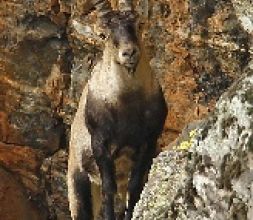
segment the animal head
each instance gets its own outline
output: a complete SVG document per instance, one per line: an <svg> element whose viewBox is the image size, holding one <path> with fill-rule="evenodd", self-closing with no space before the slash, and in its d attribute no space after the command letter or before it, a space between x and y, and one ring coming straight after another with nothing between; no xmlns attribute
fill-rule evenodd
<svg viewBox="0 0 253 220"><path fill-rule="evenodd" d="M132 5L131 0L118 0L118 10L112 10L109 0L90 0L89 6L90 7L86 6L86 10L90 11L93 7L97 12L98 19L97 26L99 31L99 35L103 40L105 45L105 49L109 51L113 58L116 63L125 67L130 70L134 70L137 65L139 61L140 55L140 48L138 40L139 23L137 17L134 13L132 9Z"/></svg>
<svg viewBox="0 0 253 220"><path fill-rule="evenodd" d="M136 24L136 18L132 11L114 11L104 16L101 20L101 28L103 32L105 39L107 48L110 50L113 55L115 62L127 68L131 69L135 68L138 63L140 54L140 50L139 46L137 29Z"/></svg>

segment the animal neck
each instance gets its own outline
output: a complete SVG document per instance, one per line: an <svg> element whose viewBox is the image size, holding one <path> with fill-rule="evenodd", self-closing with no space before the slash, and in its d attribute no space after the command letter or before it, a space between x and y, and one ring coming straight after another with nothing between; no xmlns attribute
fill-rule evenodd
<svg viewBox="0 0 253 220"><path fill-rule="evenodd" d="M103 64L102 62L103 67L107 69L111 67L111 63L113 56L112 52L109 45L107 44L106 43L103 53L103 58L102 56Z"/></svg>

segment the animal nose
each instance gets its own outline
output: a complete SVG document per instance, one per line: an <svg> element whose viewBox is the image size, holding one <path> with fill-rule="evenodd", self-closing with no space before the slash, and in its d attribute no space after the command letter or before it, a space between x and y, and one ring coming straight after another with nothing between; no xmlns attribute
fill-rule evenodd
<svg viewBox="0 0 253 220"><path fill-rule="evenodd" d="M134 48L127 48L129 49L124 49L126 50L122 51L122 56L125 58L130 58L133 57L136 53L138 51Z"/></svg>

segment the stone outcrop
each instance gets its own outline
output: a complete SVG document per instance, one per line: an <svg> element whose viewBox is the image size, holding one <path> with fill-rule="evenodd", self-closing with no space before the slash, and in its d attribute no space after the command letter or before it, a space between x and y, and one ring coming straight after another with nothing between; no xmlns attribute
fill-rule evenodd
<svg viewBox="0 0 253 220"><path fill-rule="evenodd" d="M253 150L253 70L249 69L240 80L233 85L219 100L214 111L206 120L199 122L197 126L191 131L189 137L183 137L176 147L179 150L167 151L163 152L154 160L148 181L142 193L140 200L135 208L133 219L143 219L147 220L156 219L189 219L218 219L227 220L232 219L249 220L253 218Z"/></svg>

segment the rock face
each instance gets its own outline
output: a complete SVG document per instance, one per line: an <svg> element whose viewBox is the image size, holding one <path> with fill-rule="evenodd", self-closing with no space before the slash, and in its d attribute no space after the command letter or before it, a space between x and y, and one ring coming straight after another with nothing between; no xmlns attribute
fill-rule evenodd
<svg viewBox="0 0 253 220"><path fill-rule="evenodd" d="M41 167L41 171L43 176L43 188L47 189L46 192L46 202L47 202L50 214L49 219L71 219L70 217L69 206L67 196L67 183L66 179L67 165L68 153L64 150L60 150L52 156L45 159Z"/></svg>
<svg viewBox="0 0 253 220"><path fill-rule="evenodd" d="M15 175L15 184L19 184L20 189L30 200L32 209L40 216L38 209L43 210L48 219L69 219L67 204L65 180L69 128L78 103L82 88L89 77L92 68L101 55L102 45L88 35L86 31L93 27L96 19L96 12L88 16L83 15L82 1L78 0L10 0L0 2L0 167ZM252 65L252 5L250 0L209 1L205 0L134 0L135 8L138 13L143 24L143 31L142 35L146 46L150 52L151 65L162 85L170 108L169 114L160 144L162 149L176 138L186 124L193 120L205 117L213 108L217 99L240 75L245 66ZM111 0L114 8L117 4L117 0ZM5 208L6 214L11 210Z"/></svg>
<svg viewBox="0 0 253 220"><path fill-rule="evenodd" d="M183 1L174 0L170 1L149 1L151 9L150 22L146 34L151 51L153 51L151 63L156 71L159 75L166 95L171 106L171 110L165 127L166 139L171 142L181 131L185 125L193 120L202 118L213 109L215 101L238 76L243 68L247 65L249 58L250 38L248 33L242 27L237 17L237 14L231 1L209 1L197 0Z"/></svg>
<svg viewBox="0 0 253 220"><path fill-rule="evenodd" d="M162 153L154 160L147 184L135 209L133 219L189 219L220 219L224 220L233 219L253 219L253 213L253 146L253 70L248 70L241 79L237 82L220 98L212 115L197 126L188 141L190 148L188 152L184 151L166 151ZM179 148L185 145L186 141L179 143Z"/></svg>
<svg viewBox="0 0 253 220"><path fill-rule="evenodd" d="M27 145L41 149L47 153L51 153L59 148L61 136L63 131L61 120L57 115L57 107L59 103L56 96L62 95L58 93L61 86L57 87L57 82L63 77L61 72L57 74L55 65L61 66L56 62L60 55L58 51L66 49L63 47L64 41L56 37L61 33L59 28L47 17L34 14L33 6L26 6L27 1L21 2L11 2L3 1L1 6L4 19L4 29L1 34L1 52L0 63L1 67L0 84L0 112L2 120L0 124L2 140L6 143L11 143L21 145ZM50 94L55 90L58 89L54 94ZM14 15L11 11L15 11Z"/></svg>
<svg viewBox="0 0 253 220"><path fill-rule="evenodd" d="M27 219L36 220L46 220L46 214L42 211L44 210L39 210L38 208L34 207L32 201L29 200L28 197L20 184L16 179L14 175L8 172L4 169L0 167L0 179L1 177L0 186L0 202L1 206L0 213L1 219L10 220L18 220L16 219L25 220L29 220Z"/></svg>
<svg viewBox="0 0 253 220"><path fill-rule="evenodd" d="M40 188L40 181L39 175L40 171L40 167L43 160L43 155L40 150L35 150L29 147L25 146L18 146L14 145L6 144L0 142L0 163L2 168L8 169L11 173L16 175L17 177L26 188L27 189L27 193L31 194L35 198L37 194L41 191Z"/></svg>

